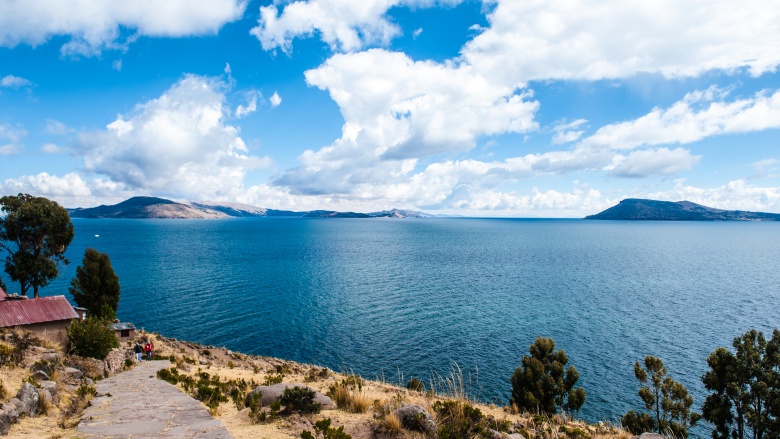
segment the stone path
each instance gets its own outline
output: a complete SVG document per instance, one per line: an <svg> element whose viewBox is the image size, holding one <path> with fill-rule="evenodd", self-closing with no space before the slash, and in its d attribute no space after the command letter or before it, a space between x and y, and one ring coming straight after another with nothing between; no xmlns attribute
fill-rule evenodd
<svg viewBox="0 0 780 439"><path fill-rule="evenodd" d="M231 439L230 434L219 420L214 419L198 401L187 395L171 384L156 378L156 371L171 365L166 361L152 361L139 364L132 369L96 383L97 397L91 401L91 405L84 412L77 431L82 438L178 438Z"/></svg>

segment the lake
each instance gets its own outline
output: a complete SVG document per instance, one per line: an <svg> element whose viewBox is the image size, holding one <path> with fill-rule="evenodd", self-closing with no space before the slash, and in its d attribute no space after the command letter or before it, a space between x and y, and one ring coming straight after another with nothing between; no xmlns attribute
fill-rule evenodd
<svg viewBox="0 0 780 439"><path fill-rule="evenodd" d="M87 246L109 254L122 286L119 317L147 330L174 337L244 352L324 365L333 369L403 383L414 376L429 384L432 375L447 375L455 363L462 369L471 396L479 400L506 405L510 392L509 378L537 336L553 337L579 372L588 396L579 416L589 421L616 420L628 410L642 408L632 364L650 354L663 358L673 377L687 385L700 408L705 392L698 378L705 372L707 354L753 327L767 332L780 325L780 223L736 222L644 222L514 219L344 219L250 218L218 220L74 220L76 236L68 252L71 263L41 295L64 294Z"/></svg>

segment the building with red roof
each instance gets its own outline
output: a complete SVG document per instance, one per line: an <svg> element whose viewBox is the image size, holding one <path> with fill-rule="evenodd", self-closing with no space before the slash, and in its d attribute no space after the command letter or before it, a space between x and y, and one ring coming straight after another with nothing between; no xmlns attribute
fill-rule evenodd
<svg viewBox="0 0 780 439"><path fill-rule="evenodd" d="M72 321L84 317L83 312L78 312L63 295L36 298L32 299L17 295L8 295L0 288L0 328L19 327L33 332L38 336L58 341L66 341L66 330Z"/></svg>

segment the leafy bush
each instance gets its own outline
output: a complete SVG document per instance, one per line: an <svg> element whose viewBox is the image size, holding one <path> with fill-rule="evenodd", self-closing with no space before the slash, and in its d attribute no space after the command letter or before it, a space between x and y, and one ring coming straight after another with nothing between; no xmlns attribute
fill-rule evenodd
<svg viewBox="0 0 780 439"><path fill-rule="evenodd" d="M622 428L624 428L634 435L639 435L645 432L651 432L657 429L655 419L646 413L638 413L632 410L626 413L621 419Z"/></svg>
<svg viewBox="0 0 780 439"><path fill-rule="evenodd" d="M231 400L238 410L243 405L248 384L242 379L240 380L234 379L223 381L216 375L212 376L205 372L199 372L197 381L192 377L188 375L179 373L177 367L172 367L168 369L160 369L157 373L157 377L174 385L181 384L183 389L197 399L204 403L213 413L221 403Z"/></svg>
<svg viewBox="0 0 780 439"><path fill-rule="evenodd" d="M88 357L103 360L111 349L119 346L119 344L114 331L109 328L105 322L94 318L88 318L85 320L79 320L73 321L67 331L69 342L69 351L74 354L84 357Z"/></svg>
<svg viewBox="0 0 780 439"><path fill-rule="evenodd" d="M420 392L424 392L425 391L425 387L424 383L420 380L416 378L413 378L408 381L406 388L409 390Z"/></svg>
<svg viewBox="0 0 780 439"><path fill-rule="evenodd" d="M303 431L300 436L301 439L352 439L352 437L344 432L342 426L337 429L330 427L331 421L330 417L316 422L314 426L315 433L314 435L308 430Z"/></svg>
<svg viewBox="0 0 780 439"><path fill-rule="evenodd" d="M310 414L319 413L321 409L321 404L315 401L316 392L312 390L304 387L297 387L290 388L286 388L279 401L285 407L285 411L290 412L297 412L303 414Z"/></svg>

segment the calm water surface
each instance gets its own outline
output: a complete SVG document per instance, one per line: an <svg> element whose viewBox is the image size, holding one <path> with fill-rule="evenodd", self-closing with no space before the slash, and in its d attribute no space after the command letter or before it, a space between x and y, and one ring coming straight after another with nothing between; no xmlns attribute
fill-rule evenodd
<svg viewBox="0 0 780 439"><path fill-rule="evenodd" d="M553 337L579 371L588 396L580 415L587 420L616 420L625 410L641 408L631 364L649 354L663 358L674 377L692 389L699 407L705 394L698 377L705 371L707 354L752 327L766 331L780 326L780 223L605 222L577 220L415 219L265 219L191 220L74 220L77 235L68 252L72 264L64 268L59 279L41 292L45 295L64 294L87 246L109 254L122 286L119 317L146 329L175 337L245 352L325 365L333 369L396 381L417 377L428 383L432 374L446 375L455 362L470 379L470 394L479 399L506 405L510 390L509 377L537 335Z"/></svg>

